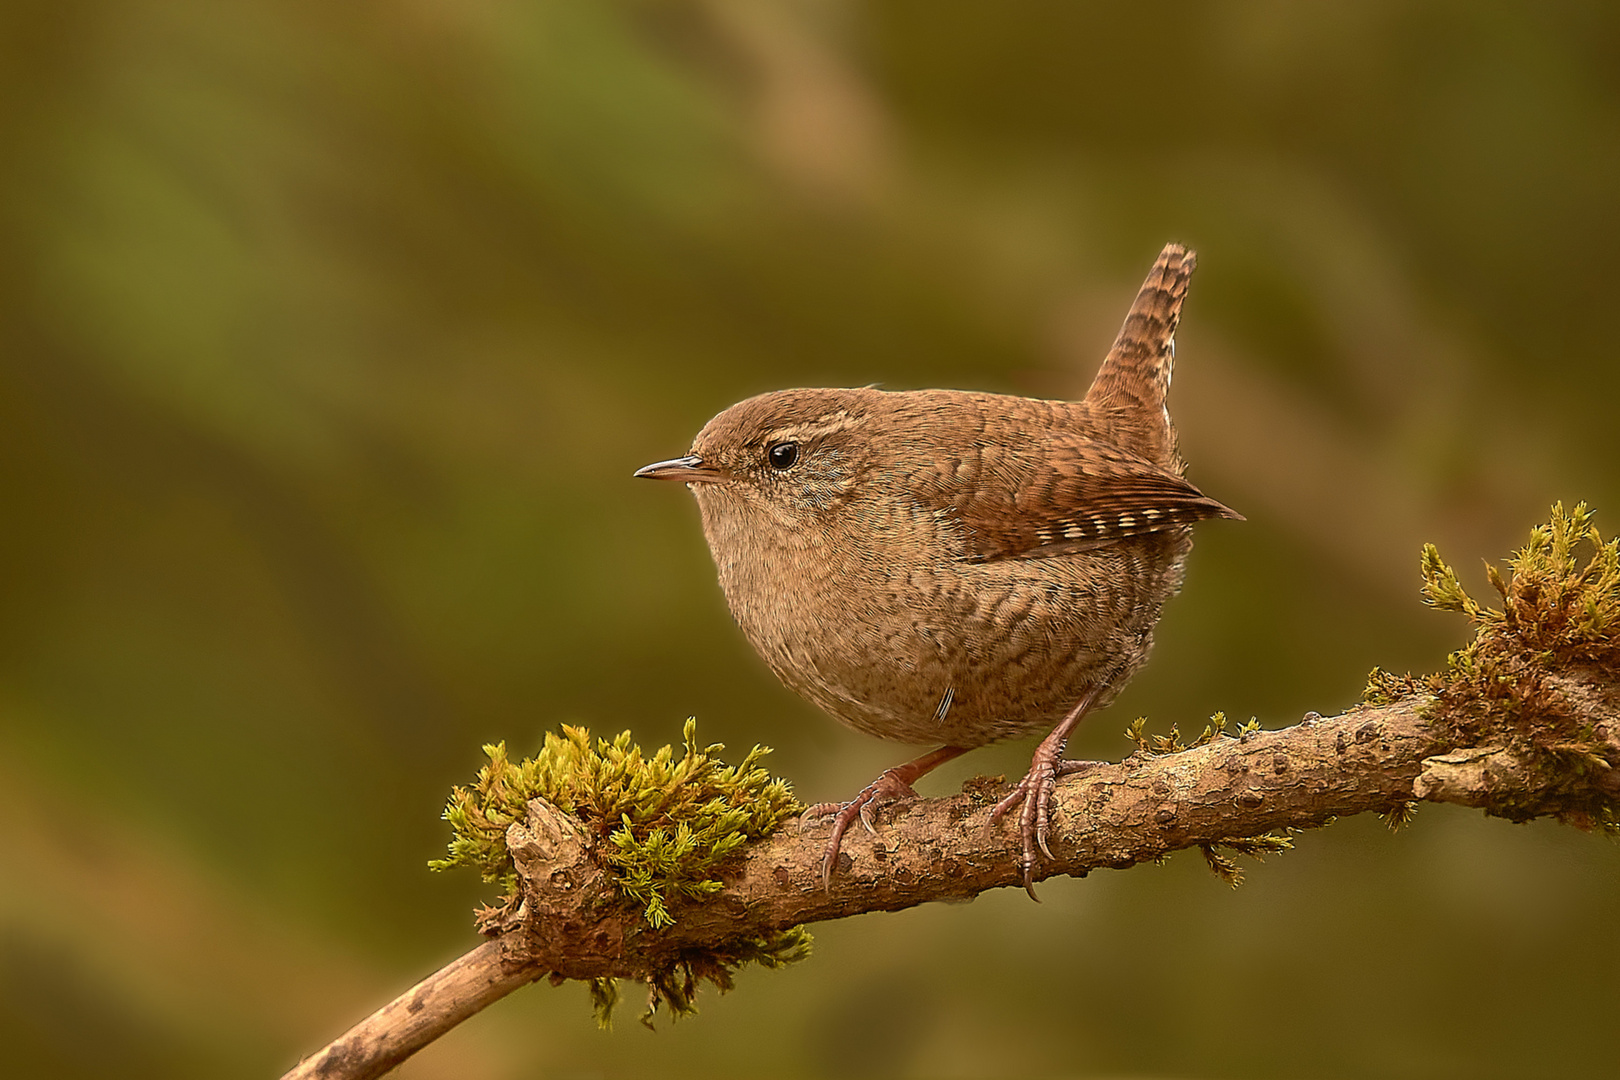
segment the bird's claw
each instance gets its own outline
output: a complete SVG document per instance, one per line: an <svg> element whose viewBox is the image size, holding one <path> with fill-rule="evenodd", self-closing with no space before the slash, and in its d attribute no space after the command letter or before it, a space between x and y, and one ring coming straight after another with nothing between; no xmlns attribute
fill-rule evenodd
<svg viewBox="0 0 1620 1080"><path fill-rule="evenodd" d="M1051 808L1056 781L1059 776L1086 771L1100 763L1096 762L1064 760L1054 752L1048 753L1044 745L1037 750L1029 770L1009 794L996 804L990 815L991 823L997 822L1015 807L1020 807L1019 828L1022 844L1019 865L1024 888L1031 898L1039 902L1033 883L1038 851L1049 860L1054 858L1048 843Z"/></svg>
<svg viewBox="0 0 1620 1080"><path fill-rule="evenodd" d="M916 798L917 794L910 784L895 774L895 770L887 770L847 803L819 803L807 809L800 819L801 830L814 819L833 815L833 828L824 852L822 863L822 881L824 890L830 891L831 876L839 855L844 834L853 822L859 819L869 834L876 836L876 829L871 815L875 807L906 798Z"/></svg>

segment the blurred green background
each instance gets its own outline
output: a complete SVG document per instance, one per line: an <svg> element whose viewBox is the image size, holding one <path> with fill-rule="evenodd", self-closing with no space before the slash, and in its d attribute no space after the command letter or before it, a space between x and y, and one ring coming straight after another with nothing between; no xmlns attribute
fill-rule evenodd
<svg viewBox="0 0 1620 1080"><path fill-rule="evenodd" d="M1168 607L1154 659L1113 709L1088 722L1075 753L1121 758L1132 717L1196 732L1213 709L1275 727L1355 701L1369 667L1432 669L1464 631L1416 600L1418 545L1436 540L1474 586L1556 499L1593 501L1612 532L1620 518L1611 423L1620 386L1608 324L1620 275L1620 8L1602 3L1137 4L668 0L602 2L8 0L0 13L0 1034L11 1077L271 1077L473 941L471 877L426 873L448 836L439 808L495 738L527 753L564 721L662 744L694 713L705 738L777 747L773 763L808 800L846 796L908 751L844 731L776 684L730 622L687 494L630 479L636 466L680 453L710 414L755 391L797 385L951 386L1053 396L1081 393L1162 242L1181 239L1200 252L1172 401L1194 481L1250 519L1201 527L1185 593ZM1600 838L1429 807L1398 837L1366 818L1312 833L1229 891L1191 853L1157 867L1047 883L1038 907L1017 892L818 928L814 959L782 973L755 972L677 1027L595 1030L581 987L530 987L476 1018L402 1069L401 1077L782 1076L1500 1077L1599 1074L1611 1066L1620 976L1620 853ZM1029 746L978 751L923 786L944 793L973 773L1022 772Z"/></svg>

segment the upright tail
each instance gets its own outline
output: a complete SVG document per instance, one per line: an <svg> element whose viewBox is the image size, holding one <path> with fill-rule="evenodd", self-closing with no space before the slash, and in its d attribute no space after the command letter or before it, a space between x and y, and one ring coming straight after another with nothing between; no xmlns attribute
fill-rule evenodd
<svg viewBox="0 0 1620 1080"><path fill-rule="evenodd" d="M1174 337L1196 260L1195 252L1173 242L1165 245L1136 298L1113 345L1083 401L1111 442L1163 468L1181 472L1181 463L1176 454L1176 438L1166 405L1174 358Z"/></svg>

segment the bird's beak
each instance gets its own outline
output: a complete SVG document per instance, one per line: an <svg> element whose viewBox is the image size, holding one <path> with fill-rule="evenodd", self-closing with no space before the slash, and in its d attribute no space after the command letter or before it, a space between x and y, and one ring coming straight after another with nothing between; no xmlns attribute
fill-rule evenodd
<svg viewBox="0 0 1620 1080"><path fill-rule="evenodd" d="M647 465L634 473L634 477L676 481L685 483L718 482L725 479L725 475L713 466L706 464L696 454L685 457L663 461Z"/></svg>

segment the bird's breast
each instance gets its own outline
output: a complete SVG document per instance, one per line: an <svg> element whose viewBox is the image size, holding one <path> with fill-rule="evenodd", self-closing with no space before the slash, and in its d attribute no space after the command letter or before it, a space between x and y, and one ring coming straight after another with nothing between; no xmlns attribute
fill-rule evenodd
<svg viewBox="0 0 1620 1080"><path fill-rule="evenodd" d="M1044 558L975 562L959 557L961 538L949 517L905 498L889 499L878 505L851 504L811 526L786 530L760 515L710 499L704 509L705 529L729 606L744 634L782 682L848 726L896 741L975 746L1050 728L1095 682L1124 683L1114 675L1141 663L1162 603L1175 589L1188 540L1187 530L1116 544L1099 550Z"/></svg>

